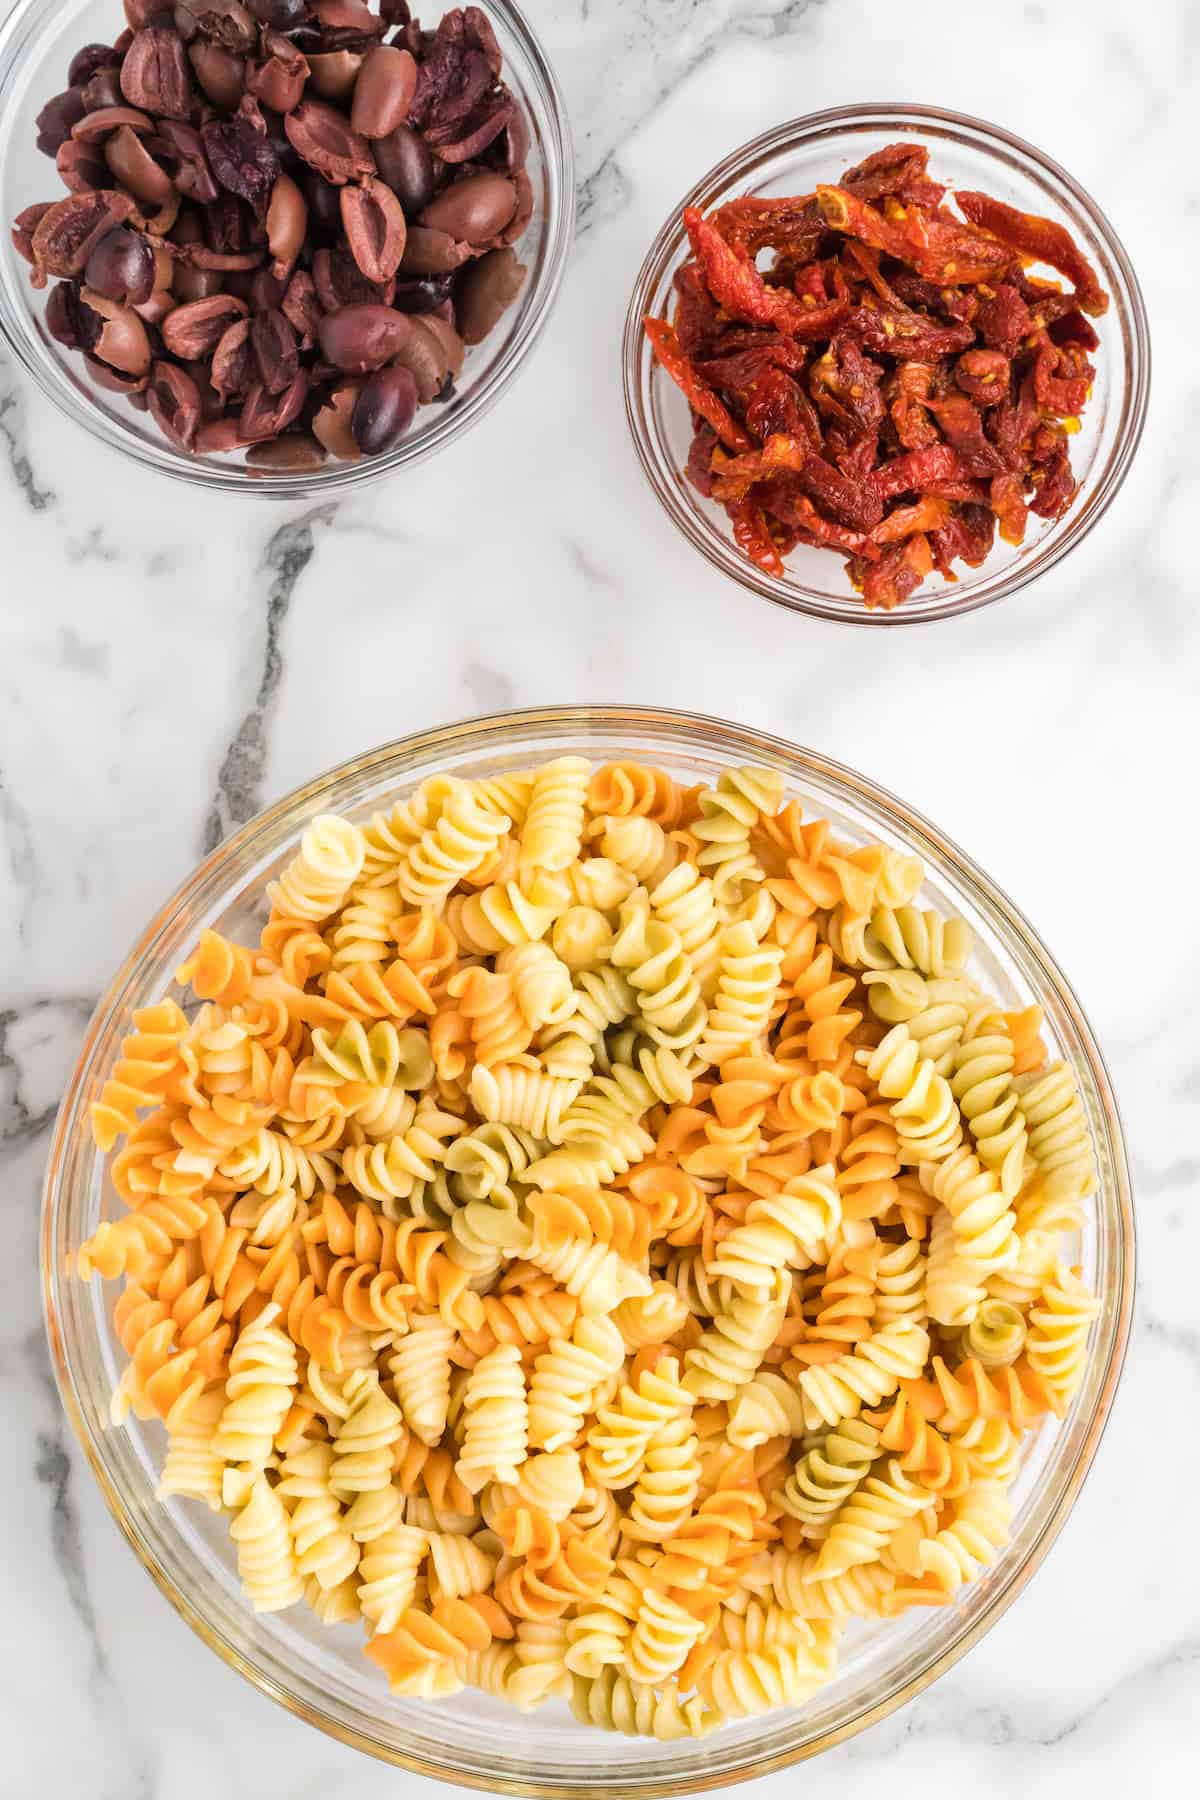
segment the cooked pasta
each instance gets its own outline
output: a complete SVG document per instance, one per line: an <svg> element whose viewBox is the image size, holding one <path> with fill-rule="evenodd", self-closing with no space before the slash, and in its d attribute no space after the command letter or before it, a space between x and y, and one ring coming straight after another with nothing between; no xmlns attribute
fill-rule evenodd
<svg viewBox="0 0 1200 1800"><path fill-rule="evenodd" d="M158 1497L225 1515L249 1605L267 1612L306 1602L321 1623L365 1630L367 1655L400 1695L431 1702L470 1683L524 1711L563 1701L590 1727L679 1739L803 1700L831 1672L842 1625L952 1601L1005 1543L1025 1433L1067 1413L1087 1371L1089 1331L1098 1310L1065 1245L1097 1176L1087 1113L1072 1071L1044 1041L1042 1013L993 1000L976 982L967 925L921 905L919 863L881 845L841 843L823 820L806 820L774 771L734 768L697 790L650 766L565 756L539 770L434 777L364 823L317 817L265 898L271 909L256 948L206 930L178 973L199 1004L140 1008L91 1112L118 1202L79 1251L79 1274L124 1281L112 1322L128 1360L111 1401L114 1420L161 1419L168 1433Z"/></svg>

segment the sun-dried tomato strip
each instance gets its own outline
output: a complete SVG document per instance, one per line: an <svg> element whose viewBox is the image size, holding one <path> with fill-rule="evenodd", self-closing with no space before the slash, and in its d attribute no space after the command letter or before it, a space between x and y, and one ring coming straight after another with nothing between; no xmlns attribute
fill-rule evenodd
<svg viewBox="0 0 1200 1800"><path fill-rule="evenodd" d="M1023 212L985 194L973 191L960 191L955 194L956 203L966 218L1021 253L1056 269L1072 283L1078 308L1093 316L1102 316L1109 307L1109 296L1101 285L1096 271L1065 228L1056 222L1038 215Z"/></svg>
<svg viewBox="0 0 1200 1800"><path fill-rule="evenodd" d="M643 322L660 364L685 394L694 411L709 424L723 443L733 450L748 450L753 441L712 388L699 374L689 359L679 350L677 337L672 327L663 320L648 318Z"/></svg>
<svg viewBox="0 0 1200 1800"><path fill-rule="evenodd" d="M917 532L925 533L941 529L950 515L950 501L926 495L912 505L897 508L878 523L870 532L871 541L881 546L900 541Z"/></svg>
<svg viewBox="0 0 1200 1800"><path fill-rule="evenodd" d="M854 309L848 316L844 329L853 334L865 349L897 358L925 361L957 353L975 344L975 332L968 324L938 325L925 316L900 307L862 307Z"/></svg>
<svg viewBox="0 0 1200 1800"><path fill-rule="evenodd" d="M806 302L784 288L767 286L749 255L733 248L696 208L687 208L683 215L691 246L700 263L711 294L731 316L755 324L775 327L802 342L811 342L826 338L848 311L849 301L841 296L823 306Z"/></svg>
<svg viewBox="0 0 1200 1800"><path fill-rule="evenodd" d="M962 287L989 280L1010 264L1012 258L1002 245L969 232L962 226L912 207L900 209L901 216L895 220L841 187L820 185L817 189L817 200L828 225L916 268L920 275L940 285Z"/></svg>
<svg viewBox="0 0 1200 1800"><path fill-rule="evenodd" d="M807 260L814 254L825 231L824 223L814 195L783 198L744 196L724 204L711 215L710 223L727 242L753 255L768 247Z"/></svg>
<svg viewBox="0 0 1200 1800"><path fill-rule="evenodd" d="M861 579L862 596L868 607L894 608L915 591L932 570L933 558L928 538L923 533L916 533L902 542L889 547L875 567L864 570Z"/></svg>
<svg viewBox="0 0 1200 1800"><path fill-rule="evenodd" d="M727 508L732 525L734 540L755 565L777 577L783 574L782 556L772 537L762 506L750 498L743 498L729 504Z"/></svg>
<svg viewBox="0 0 1200 1800"><path fill-rule="evenodd" d="M1010 544L1017 545L1023 542L1027 520L1027 510L1021 478L1014 474L1003 474L993 478L990 484L990 504L997 520L1001 537Z"/></svg>
<svg viewBox="0 0 1200 1800"><path fill-rule="evenodd" d="M923 493L932 482L961 480L965 474L958 453L949 445L939 444L926 449L907 452L873 471L866 484L882 504L905 493Z"/></svg>

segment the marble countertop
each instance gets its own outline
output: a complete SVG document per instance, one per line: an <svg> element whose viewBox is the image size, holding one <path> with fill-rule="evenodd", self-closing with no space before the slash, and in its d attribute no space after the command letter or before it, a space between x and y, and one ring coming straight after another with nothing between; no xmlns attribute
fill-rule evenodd
<svg viewBox="0 0 1200 1800"><path fill-rule="evenodd" d="M444 457L354 501L296 512L196 498L116 462L54 413L0 355L0 945L0 1139L8 1239L0 1280L0 1383L8 1444L0 1500L8 1573L0 1648L0 1795L142 1800L434 1796L434 1789L325 1740L254 1693L199 1644L131 1560L69 1435L50 1377L34 1269L38 1191L53 1113L95 997L150 912L226 829L305 778L366 745L463 715L538 702L607 699L689 706L755 723L846 760L906 796L977 857L1035 922L1076 986L1110 1062L1128 1131L1141 1226L1141 1298L1125 1376L1107 1435L1074 1516L1036 1579L984 1642L923 1698L803 1774L761 1783L756 1800L818 1776L851 1800L889 1788L928 1796L1158 1793L1200 1767L1200 1563L1177 1529L1200 1492L1197 1154L1183 1127L1200 1099L1194 807L1200 644L1192 539L1200 477L1194 434L1197 165L1191 144L1200 38L1186 1L1016 0L999 24L991 0L882 9L872 0L528 0L567 91L579 150L580 235L562 298L530 371L484 424ZM628 444L614 362L625 298L646 243L699 166L778 118L838 101L881 97L953 102L1031 138L1066 163L1111 215L1143 277L1159 376L1141 456L1103 527L1051 577L1002 605L946 626L878 634L791 619L725 583L682 544L644 485ZM473 529L462 534L455 499L474 492Z"/></svg>

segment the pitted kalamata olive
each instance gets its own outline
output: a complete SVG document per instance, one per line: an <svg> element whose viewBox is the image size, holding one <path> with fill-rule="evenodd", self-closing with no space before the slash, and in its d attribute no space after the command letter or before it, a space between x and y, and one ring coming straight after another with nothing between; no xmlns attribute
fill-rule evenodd
<svg viewBox="0 0 1200 1800"><path fill-rule="evenodd" d="M252 312L264 312L279 307L286 291L286 283L278 277L266 266L254 272L250 278L249 301Z"/></svg>
<svg viewBox="0 0 1200 1800"><path fill-rule="evenodd" d="M384 21L372 11L366 0L310 0L311 7L324 33L328 35L344 34L371 37L381 34L384 28Z"/></svg>
<svg viewBox="0 0 1200 1800"><path fill-rule="evenodd" d="M148 301L155 287L155 253L146 240L126 227L117 227L99 240L89 255L84 274L85 285L106 298L127 305L139 305Z"/></svg>
<svg viewBox="0 0 1200 1800"><path fill-rule="evenodd" d="M524 233L532 217L534 206L534 193L531 181L526 169L518 169L512 177L516 198L516 209L508 223L497 235L500 245L514 244Z"/></svg>
<svg viewBox="0 0 1200 1800"><path fill-rule="evenodd" d="M327 99L340 100L350 94L354 88L363 60L361 54L344 50L327 53L310 54L308 59L310 70L309 86Z"/></svg>
<svg viewBox="0 0 1200 1800"><path fill-rule="evenodd" d="M124 12L131 33L134 34L158 21L171 12L171 0L124 0Z"/></svg>
<svg viewBox="0 0 1200 1800"><path fill-rule="evenodd" d="M423 405L433 401L442 388L449 373L449 363L444 346L434 333L425 328L428 321L421 316L413 319L413 331L397 356L397 362L411 372L416 383L419 400Z"/></svg>
<svg viewBox="0 0 1200 1800"><path fill-rule="evenodd" d="M176 188L189 199L205 205L217 199L219 190L208 164L200 134L191 126L180 122L163 120L160 125L159 136L161 143L160 152L167 164Z"/></svg>
<svg viewBox="0 0 1200 1800"><path fill-rule="evenodd" d="M293 110L301 101L310 72L309 62L288 39L269 31L264 38L264 60L249 70L246 84L249 91L277 113L285 114Z"/></svg>
<svg viewBox="0 0 1200 1800"><path fill-rule="evenodd" d="M280 173L273 186L265 220L268 245L273 261L273 271L279 277L284 279L295 263L305 239L308 220L308 208L301 190L289 176Z"/></svg>
<svg viewBox="0 0 1200 1800"><path fill-rule="evenodd" d="M417 384L411 372L405 367L394 366L378 370L367 378L360 391L351 417L351 430L360 451L369 456L381 454L390 448L411 425L418 402Z"/></svg>
<svg viewBox="0 0 1200 1800"><path fill-rule="evenodd" d="M202 268L180 261L176 267L172 283L172 291L178 302L185 304L213 297L223 292L226 284L225 276L220 270Z"/></svg>
<svg viewBox="0 0 1200 1800"><path fill-rule="evenodd" d="M306 98L297 109L285 117L284 126L293 147L309 166L319 171L327 180L339 186L350 180L377 172L368 141L353 130L344 115L322 101Z"/></svg>
<svg viewBox="0 0 1200 1800"><path fill-rule="evenodd" d="M176 296L170 291L155 290L146 302L138 304L134 309L141 318L148 324L160 327L164 319L178 304Z"/></svg>
<svg viewBox="0 0 1200 1800"><path fill-rule="evenodd" d="M112 46L98 43L86 45L76 52L71 61L68 72L68 85L84 87L100 71L106 69L120 69L121 57Z"/></svg>
<svg viewBox="0 0 1200 1800"><path fill-rule="evenodd" d="M447 233L457 241L478 244L485 243L508 224L516 208L516 192L511 180L489 171L483 171L466 177L444 189L422 210L420 223L427 228Z"/></svg>
<svg viewBox="0 0 1200 1800"><path fill-rule="evenodd" d="M37 148L51 158L55 157L60 147L71 135L73 128L85 115L86 105L82 87L73 86L49 100L36 117Z"/></svg>
<svg viewBox="0 0 1200 1800"><path fill-rule="evenodd" d="M88 113L123 104L124 99L120 81L120 72L118 67L106 67L96 71L83 88L84 107Z"/></svg>
<svg viewBox="0 0 1200 1800"><path fill-rule="evenodd" d="M351 115L351 125L369 139L384 138L406 120L417 82L417 64L408 50L377 44L365 56L354 88Z"/></svg>
<svg viewBox="0 0 1200 1800"><path fill-rule="evenodd" d="M307 397L310 377L306 371L299 371L287 389L277 395L270 395L260 383L253 384L248 392L239 417L239 429L243 440L249 442L273 437L284 431L299 416Z"/></svg>
<svg viewBox="0 0 1200 1800"><path fill-rule="evenodd" d="M446 320L434 314L417 321L422 329L433 334L440 345L446 360L449 377L455 379L461 373L465 358L465 344L455 328Z"/></svg>
<svg viewBox="0 0 1200 1800"><path fill-rule="evenodd" d="M148 137L155 134L155 121L138 109L122 103L112 107L95 109L84 116L73 129L72 137L79 142L90 142L103 140L122 127L130 128L137 137Z"/></svg>
<svg viewBox="0 0 1200 1800"><path fill-rule="evenodd" d="M422 315L432 312L445 303L451 296L454 276L448 274L397 282L391 303L397 310L414 315Z"/></svg>
<svg viewBox="0 0 1200 1800"><path fill-rule="evenodd" d="M340 460L358 460L361 454L352 432L351 423L360 389L359 383L342 383L333 388L312 419L312 429L315 437L331 455Z"/></svg>
<svg viewBox="0 0 1200 1800"><path fill-rule="evenodd" d="M238 418L225 417L203 423L196 432L193 447L198 455L227 454L244 447L246 442L242 435Z"/></svg>
<svg viewBox="0 0 1200 1800"><path fill-rule="evenodd" d="M291 325L281 310L274 308L256 315L251 323L250 342L259 378L268 395L276 395L288 388L298 372L299 352L295 334Z"/></svg>
<svg viewBox="0 0 1200 1800"><path fill-rule="evenodd" d="M229 294L222 294L178 306L164 322L162 337L168 352L184 361L197 361L211 354L230 325L246 315L247 309L244 302Z"/></svg>
<svg viewBox="0 0 1200 1800"><path fill-rule="evenodd" d="M168 202L175 190L169 176L150 154L141 139L127 126L122 126L104 143L104 158L112 173L125 189L152 208L159 209Z"/></svg>
<svg viewBox="0 0 1200 1800"><path fill-rule="evenodd" d="M250 446L246 456L246 465L251 470L294 472L305 472L320 467L326 460L325 450L315 439L303 433L293 433Z"/></svg>
<svg viewBox="0 0 1200 1800"><path fill-rule="evenodd" d="M152 358L150 342L144 323L131 308L108 299L85 287L81 290L80 300L103 321L99 335L91 349L96 358L123 372L135 376L141 376L149 370Z"/></svg>
<svg viewBox="0 0 1200 1800"><path fill-rule="evenodd" d="M403 256L406 238L405 218L399 202L390 188L379 179L368 179L360 185L346 186L341 191L341 216L350 251L360 271L372 282L382 283L394 276Z"/></svg>
<svg viewBox="0 0 1200 1800"><path fill-rule="evenodd" d="M60 280L50 292L45 311L46 327L53 339L68 349L90 351L98 341L103 323L102 317L83 302L77 284Z"/></svg>
<svg viewBox="0 0 1200 1800"><path fill-rule="evenodd" d="M298 269L292 276L280 304L281 309L292 324L302 348L306 350L313 348L322 312L311 275Z"/></svg>
<svg viewBox="0 0 1200 1800"><path fill-rule="evenodd" d="M212 358L210 379L214 389L224 400L243 397L256 376L256 366L250 344L251 320L239 319L229 326L216 345Z"/></svg>
<svg viewBox="0 0 1200 1800"><path fill-rule="evenodd" d="M11 236L14 247L19 255L28 263L32 265L35 260L33 246L33 235L39 222L50 209L51 202L33 204L22 210L17 216L11 229Z"/></svg>
<svg viewBox="0 0 1200 1800"><path fill-rule="evenodd" d="M36 269L55 276L69 277L81 274L95 244L109 231L129 217L135 209L129 195L113 189L99 189L85 194L70 196L50 206L38 221L32 235L31 245Z"/></svg>
<svg viewBox="0 0 1200 1800"><path fill-rule="evenodd" d="M251 12L237 0L186 0L187 9L191 12L201 33L222 48L237 55L243 55L255 49L258 36L257 22Z"/></svg>
<svg viewBox="0 0 1200 1800"><path fill-rule="evenodd" d="M341 234L340 189L330 184L316 170L310 170L305 181L305 190L308 204L310 229L320 240L332 240Z"/></svg>
<svg viewBox="0 0 1200 1800"><path fill-rule="evenodd" d="M246 69L245 60L207 39L198 39L189 47L188 56L197 79L207 96L215 106L225 111L233 111L237 106L244 90Z"/></svg>
<svg viewBox="0 0 1200 1800"><path fill-rule="evenodd" d="M149 27L136 32L121 67L121 87L124 98L130 105L159 117L186 119L190 110L191 86L184 46L175 32L157 27Z"/></svg>
<svg viewBox="0 0 1200 1800"><path fill-rule="evenodd" d="M109 176L101 145L69 139L61 145L55 159L60 178L71 194L82 196L108 185Z"/></svg>
<svg viewBox="0 0 1200 1800"><path fill-rule="evenodd" d="M411 225L407 230L405 249L401 264L401 272L406 275L439 275L449 273L457 269L470 259L471 249L468 243L459 241L447 232L432 230L425 226Z"/></svg>
<svg viewBox="0 0 1200 1800"><path fill-rule="evenodd" d="M261 219L267 206L273 186L280 173L279 160L268 139L256 131L249 119L240 116L224 121L211 122L203 127L201 135L209 165L217 182L229 192L247 202Z"/></svg>
<svg viewBox="0 0 1200 1800"><path fill-rule="evenodd" d="M326 314L319 326L318 335L322 353L333 366L348 373L364 373L379 368L396 356L411 332L413 324L409 318L377 303L363 303L344 307L336 312Z"/></svg>
<svg viewBox="0 0 1200 1800"><path fill-rule="evenodd" d="M482 342L517 298L523 286L527 271L510 247L492 251L466 268L460 278L456 298L457 327L465 343L471 346Z"/></svg>
<svg viewBox="0 0 1200 1800"><path fill-rule="evenodd" d="M85 354L84 363L90 377L96 386L131 399L141 394L148 384L148 374L132 375L112 367L89 354Z"/></svg>
<svg viewBox="0 0 1200 1800"><path fill-rule="evenodd" d="M408 219L413 219L428 204L434 193L435 175L432 154L421 136L411 126L401 123L385 136L373 140L372 148L379 174L395 193Z"/></svg>
<svg viewBox="0 0 1200 1800"><path fill-rule="evenodd" d="M396 283L390 280L381 284L372 282L360 271L347 250L340 245L330 249L317 250L312 259L312 275L321 306L328 313L345 306L364 303L377 303L390 308Z"/></svg>

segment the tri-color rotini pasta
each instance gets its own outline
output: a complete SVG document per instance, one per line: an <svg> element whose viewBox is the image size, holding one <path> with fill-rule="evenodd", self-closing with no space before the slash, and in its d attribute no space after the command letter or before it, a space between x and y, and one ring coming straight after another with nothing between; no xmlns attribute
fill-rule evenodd
<svg viewBox="0 0 1200 1800"><path fill-rule="evenodd" d="M838 842L825 820L806 820L773 770L727 769L712 786L686 787L659 768L565 756L539 770L433 778L366 822L319 817L263 896L270 910L256 947L206 931L179 974L181 994L140 1010L91 1114L119 1202L80 1251L80 1275L124 1279L113 1326L129 1357L111 1409L166 1426L160 1499L225 1512L248 1601L265 1612L307 1603L325 1625L365 1631L367 1654L398 1694L431 1701L471 1683L525 1711L558 1699L586 1726L676 1739L803 1700L832 1673L845 1626L947 1601L995 1560L1007 1538L1024 1436L1068 1412L1083 1376L1096 1311L1067 1248L1097 1176L1087 1115L1070 1066L1046 1050L1037 1008L1006 1006L976 985L968 926L920 904L921 866L888 846Z"/></svg>

